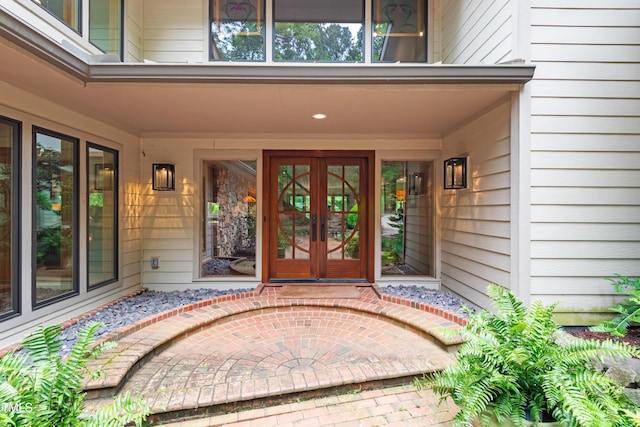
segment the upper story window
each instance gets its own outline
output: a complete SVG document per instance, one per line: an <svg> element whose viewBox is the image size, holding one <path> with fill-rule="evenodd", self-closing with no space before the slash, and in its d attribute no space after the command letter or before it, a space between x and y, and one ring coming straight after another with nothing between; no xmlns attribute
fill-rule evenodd
<svg viewBox="0 0 640 427"><path fill-rule="evenodd" d="M426 0L265 0L228 0L211 0L211 60L243 61L342 62L425 62L427 58L426 27Z"/></svg>
<svg viewBox="0 0 640 427"><path fill-rule="evenodd" d="M305 1L285 0L274 0L274 31L273 56L275 61L285 61L350 62L363 60L364 0L309 0Z"/></svg>
<svg viewBox="0 0 640 427"><path fill-rule="evenodd" d="M76 31L80 33L81 9L81 0L32 0L38 4Z"/></svg>
<svg viewBox="0 0 640 427"><path fill-rule="evenodd" d="M427 60L426 54L427 52L425 30L425 0L374 0L372 17L373 23L372 36L373 62L384 61L418 61L423 62Z"/></svg>
<svg viewBox="0 0 640 427"><path fill-rule="evenodd" d="M211 0L211 16L212 20L211 27L212 37L211 60L265 61L265 27L264 0Z"/></svg>
<svg viewBox="0 0 640 427"><path fill-rule="evenodd" d="M89 41L106 53L113 54L122 57L122 12L123 0L92 0L89 4Z"/></svg>

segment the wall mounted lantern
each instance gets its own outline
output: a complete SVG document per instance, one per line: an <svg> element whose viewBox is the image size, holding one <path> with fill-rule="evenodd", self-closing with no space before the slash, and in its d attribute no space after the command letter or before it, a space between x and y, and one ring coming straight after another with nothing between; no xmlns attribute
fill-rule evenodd
<svg viewBox="0 0 640 427"><path fill-rule="evenodd" d="M459 157L457 158L451 158L444 161L444 189L462 189L467 188L467 161L466 157Z"/></svg>
<svg viewBox="0 0 640 427"><path fill-rule="evenodd" d="M152 178L153 190L158 191L175 191L175 165L166 163L160 164L155 164L155 162L152 166Z"/></svg>

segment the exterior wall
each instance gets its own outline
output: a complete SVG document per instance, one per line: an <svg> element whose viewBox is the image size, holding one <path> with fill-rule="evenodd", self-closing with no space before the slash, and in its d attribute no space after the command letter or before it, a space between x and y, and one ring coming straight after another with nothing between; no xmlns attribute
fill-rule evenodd
<svg viewBox="0 0 640 427"><path fill-rule="evenodd" d="M493 64L507 61L513 59L511 53L513 48L512 31L513 0L442 0L440 20L441 32L441 62L449 64L472 64L476 63Z"/></svg>
<svg viewBox="0 0 640 427"><path fill-rule="evenodd" d="M202 248L200 241L203 205L200 184L202 178L203 162L219 160L258 160L257 217L261 218L263 206L261 198L262 189L261 150L276 149L316 149L320 147L327 150L351 149L356 150L388 150L390 146L394 146L393 156L383 155L377 158L417 159L416 153L426 153L431 150L432 156L425 159L434 159L433 151L440 148L440 140L377 140L372 136L357 136L348 140L340 139L322 140L288 136L278 139L195 137L174 137L169 135L143 138L142 184L143 214L142 237L143 241L142 256L143 286L160 290L184 289L196 287L253 287L261 280L260 276L254 278L230 277L199 279L199 265ZM152 190L151 175L152 163L174 163L176 167L176 191L159 192ZM256 225L258 245L256 249L256 271L261 274L262 224L259 220ZM159 257L159 269L151 269L151 257ZM376 236L376 247L380 247L379 236ZM405 149L408 154L403 158Z"/></svg>
<svg viewBox="0 0 640 427"><path fill-rule="evenodd" d="M640 2L625 0L598 1L536 0L532 2L532 61L537 65L534 81L530 83L532 97L531 140L531 217L531 289L532 299L540 299L547 303L562 299L561 311L604 311L613 305L613 288L604 278L618 274L635 277L640 274L640 150ZM573 323L584 324L590 318L565 316Z"/></svg>
<svg viewBox="0 0 640 427"><path fill-rule="evenodd" d="M207 32L208 11L207 7L208 3L202 0L181 0L179 4L172 0L144 0L144 59L156 62L199 62L208 61L208 46L204 39Z"/></svg>
<svg viewBox="0 0 640 427"><path fill-rule="evenodd" d="M511 185L510 168L510 103L508 98L474 120L445 136L443 140L443 159L468 155L467 190L442 190L440 210L441 238L441 277L443 286L483 307L490 306L485 292L488 285L494 283L510 288L510 229L511 225L510 210Z"/></svg>
<svg viewBox="0 0 640 427"><path fill-rule="evenodd" d="M57 324L126 294L140 287L140 266L139 262L140 242L140 199L137 195L139 186L139 138L68 109L63 105L49 102L0 81L0 115L22 122L22 147L21 242L21 287L20 291L21 305L20 315L0 323L0 348L20 341L24 335L37 326ZM86 239L80 238L79 255L79 295L33 310L31 304L33 267L31 263L32 221L31 191L32 177L32 129L34 125L72 136L80 139L80 176L79 197L80 221L78 232L86 232L87 205L86 182L86 141L119 150L120 180L120 250L119 281L87 292L86 261L87 246Z"/></svg>

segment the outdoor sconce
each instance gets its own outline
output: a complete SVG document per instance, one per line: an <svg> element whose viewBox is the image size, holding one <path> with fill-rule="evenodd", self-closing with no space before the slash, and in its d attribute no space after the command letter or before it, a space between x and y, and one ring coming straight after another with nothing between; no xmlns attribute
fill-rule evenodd
<svg viewBox="0 0 640 427"><path fill-rule="evenodd" d="M153 190L158 191L175 191L175 164L164 164L153 164L152 173L152 178Z"/></svg>
<svg viewBox="0 0 640 427"><path fill-rule="evenodd" d="M467 167L467 161L466 157L460 157L458 158L451 158L444 161L444 189L462 189L467 188L467 175L466 171Z"/></svg>

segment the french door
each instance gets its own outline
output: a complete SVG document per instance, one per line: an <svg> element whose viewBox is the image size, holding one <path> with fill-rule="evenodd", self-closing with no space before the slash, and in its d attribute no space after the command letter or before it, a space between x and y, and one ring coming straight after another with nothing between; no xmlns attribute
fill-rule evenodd
<svg viewBox="0 0 640 427"><path fill-rule="evenodd" d="M368 168L371 156L370 152L311 152L296 152L292 153L268 152L265 156L266 186L267 214L264 218L266 238L266 277L271 281L337 281L346 280L367 281L371 278L370 265L370 188Z"/></svg>

